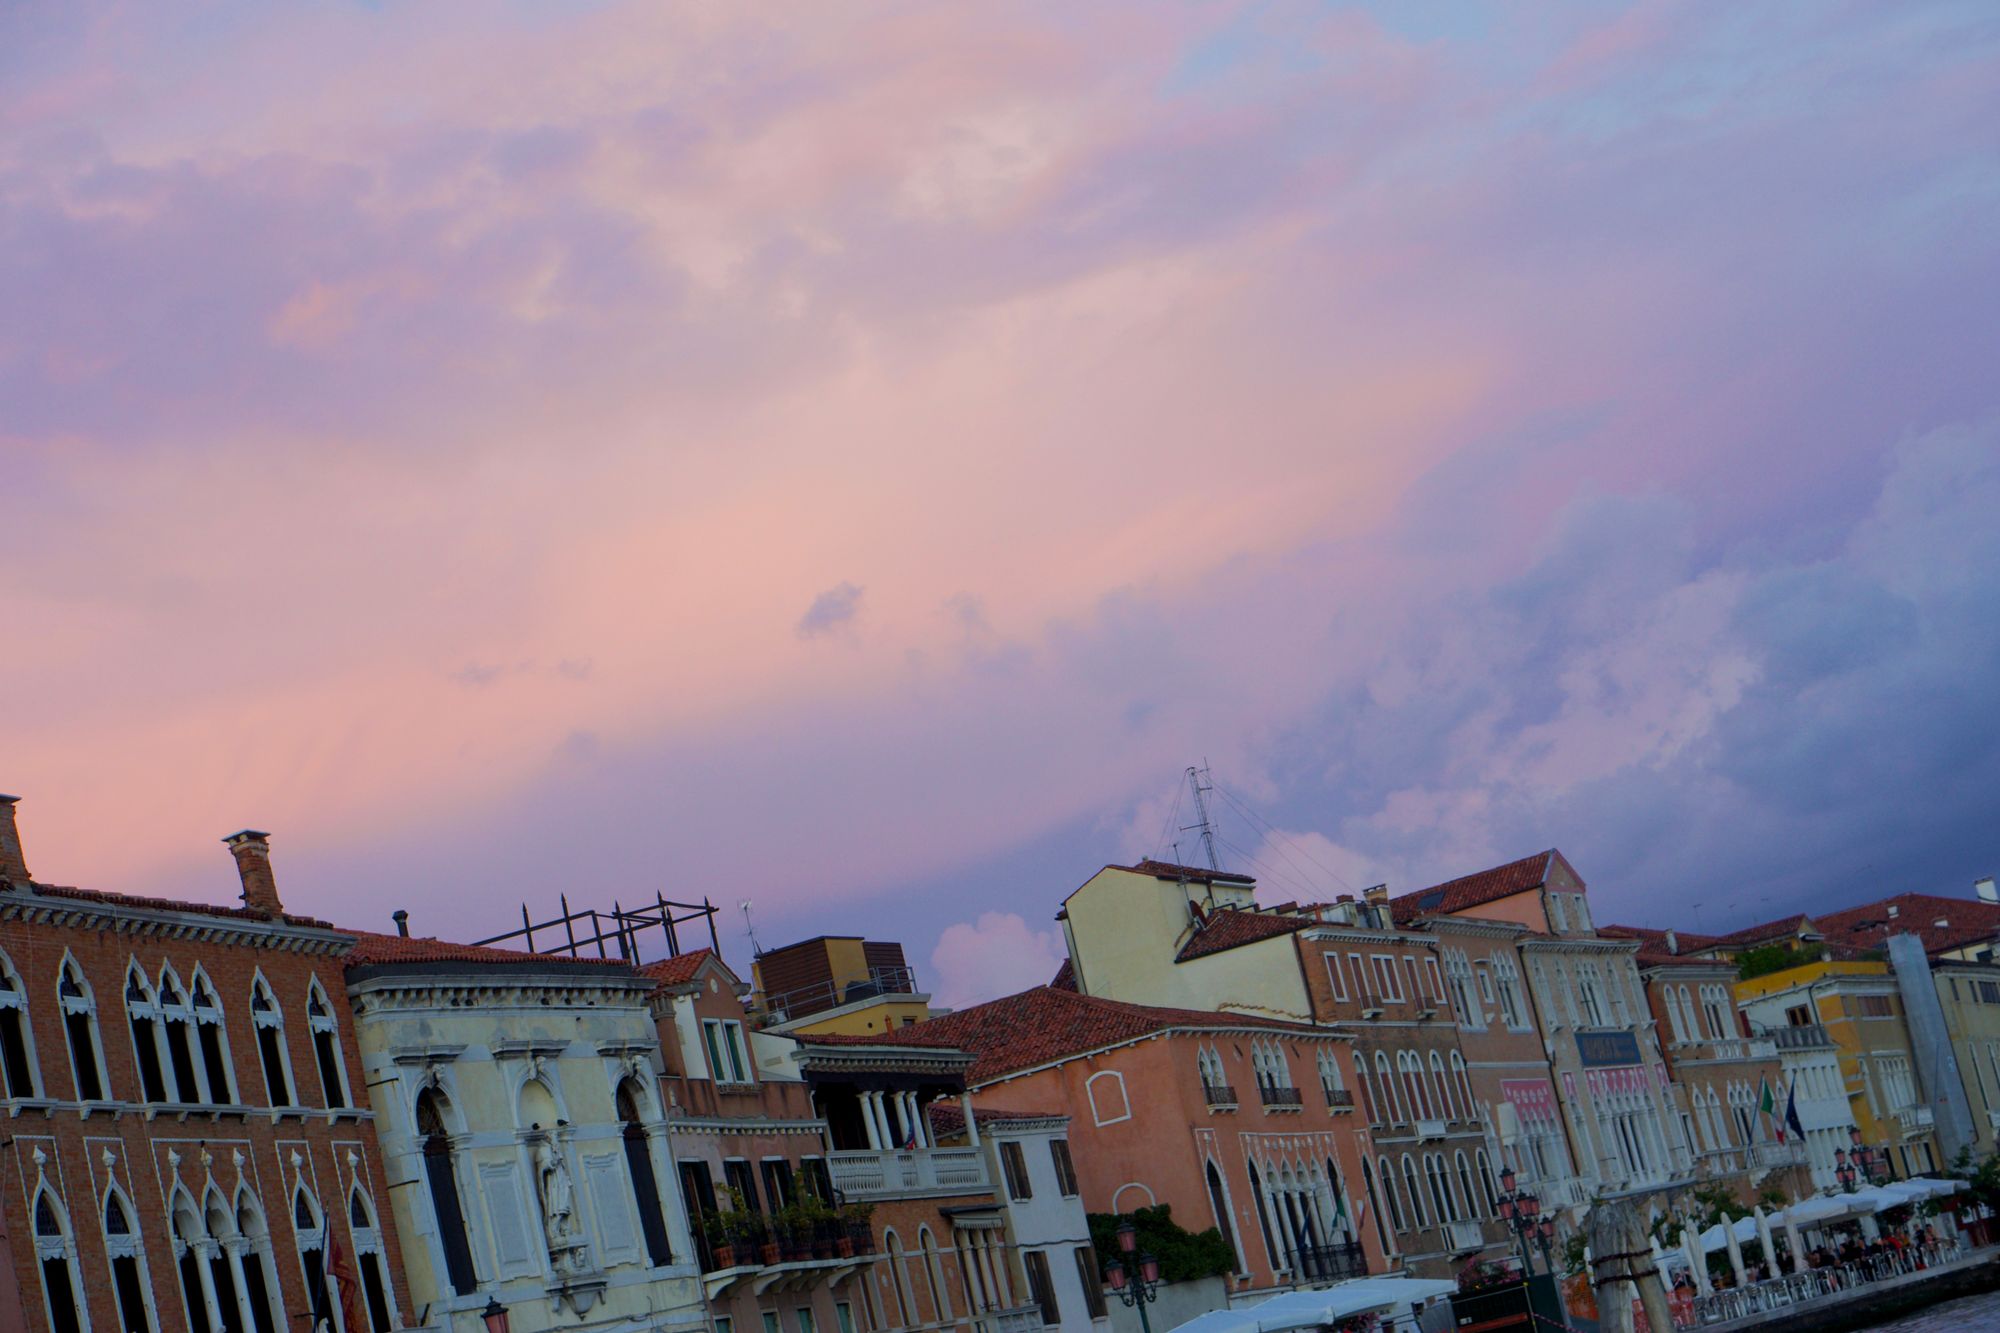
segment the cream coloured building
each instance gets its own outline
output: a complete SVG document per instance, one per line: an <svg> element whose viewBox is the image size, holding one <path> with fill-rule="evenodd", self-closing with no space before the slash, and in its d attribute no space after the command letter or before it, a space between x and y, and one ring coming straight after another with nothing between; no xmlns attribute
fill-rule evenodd
<svg viewBox="0 0 2000 1333"><path fill-rule="evenodd" d="M479 948L396 936L363 936L349 961L348 987L409 1281L415 1326L454 1333L484 1333L483 1311L496 1299L508 1312L513 1333L660 1333L706 1326L695 1255L679 1194L659 1092L658 1034L647 1004L655 983L623 963Z"/></svg>

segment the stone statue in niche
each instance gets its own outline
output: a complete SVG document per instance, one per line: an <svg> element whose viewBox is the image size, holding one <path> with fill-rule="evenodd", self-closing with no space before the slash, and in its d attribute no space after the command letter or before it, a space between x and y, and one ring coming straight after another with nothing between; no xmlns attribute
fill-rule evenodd
<svg viewBox="0 0 2000 1333"><path fill-rule="evenodd" d="M534 1152L537 1181L543 1209L545 1226L551 1247L559 1249L569 1246L574 1240L574 1194L573 1183L565 1156L552 1139L545 1136L537 1141Z"/></svg>

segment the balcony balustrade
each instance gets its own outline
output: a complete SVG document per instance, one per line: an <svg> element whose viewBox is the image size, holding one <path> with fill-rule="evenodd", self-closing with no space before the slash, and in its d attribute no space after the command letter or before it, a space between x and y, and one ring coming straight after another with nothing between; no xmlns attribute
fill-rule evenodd
<svg viewBox="0 0 2000 1333"><path fill-rule="evenodd" d="M1212 1109L1233 1109L1239 1105L1236 1090L1230 1085L1203 1083L1203 1092L1207 1105Z"/></svg>
<svg viewBox="0 0 2000 1333"><path fill-rule="evenodd" d="M1356 1104L1354 1094L1351 1090L1340 1088L1324 1088L1327 1108L1339 1112L1352 1111Z"/></svg>
<svg viewBox="0 0 2000 1333"><path fill-rule="evenodd" d="M1463 1221L1447 1221L1443 1226L1446 1243L1453 1253L1463 1253L1482 1248L1486 1242L1481 1227L1477 1222Z"/></svg>
<svg viewBox="0 0 2000 1333"><path fill-rule="evenodd" d="M1791 1051L1821 1049L1831 1049L1834 1044L1824 1025L1815 1023L1796 1026L1779 1027L1760 1033L1761 1037L1768 1038L1778 1051Z"/></svg>
<svg viewBox="0 0 2000 1333"><path fill-rule="evenodd" d="M1268 1109L1294 1111L1302 1109L1302 1099L1299 1089L1295 1087L1275 1087L1259 1084L1259 1091L1262 1102Z"/></svg>
<svg viewBox="0 0 2000 1333"><path fill-rule="evenodd" d="M1366 1256L1359 1242L1315 1247L1300 1247L1294 1251L1294 1270L1297 1280L1309 1282L1334 1282L1367 1275Z"/></svg>
<svg viewBox="0 0 2000 1333"><path fill-rule="evenodd" d="M1431 1140L1444 1138L1448 1131L1448 1123L1444 1119L1434 1118L1423 1118L1415 1121L1415 1128L1418 1137L1423 1140Z"/></svg>
<svg viewBox="0 0 2000 1333"><path fill-rule="evenodd" d="M1915 1137L1930 1131L1935 1126L1935 1114L1932 1106L1919 1104L1898 1108L1895 1114L1904 1137Z"/></svg>
<svg viewBox="0 0 2000 1333"><path fill-rule="evenodd" d="M936 1148L892 1151L834 1151L828 1159L832 1183L843 1199L858 1201L991 1192L991 1182L983 1152L976 1148Z"/></svg>
<svg viewBox="0 0 2000 1333"><path fill-rule="evenodd" d="M988 1312L977 1317L976 1321L981 1333L1041 1333L1043 1326L1039 1305L1030 1305Z"/></svg>
<svg viewBox="0 0 2000 1333"><path fill-rule="evenodd" d="M1805 1164L1807 1157L1804 1142L1794 1139L1786 1142L1762 1142L1749 1145L1748 1158L1752 1166L1772 1169Z"/></svg>

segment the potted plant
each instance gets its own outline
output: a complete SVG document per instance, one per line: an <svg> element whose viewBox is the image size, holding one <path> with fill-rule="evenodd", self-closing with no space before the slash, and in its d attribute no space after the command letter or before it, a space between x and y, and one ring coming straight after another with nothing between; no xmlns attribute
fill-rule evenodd
<svg viewBox="0 0 2000 1333"><path fill-rule="evenodd" d="M858 1253L871 1253L873 1249L872 1227L871 1222L875 1204L867 1202L850 1202L842 1205L838 1212L842 1243L845 1247L841 1257L850 1257Z"/></svg>
<svg viewBox="0 0 2000 1333"><path fill-rule="evenodd" d="M715 1213L704 1218L704 1233L710 1247L713 1263L718 1270L736 1266L733 1235L725 1220L725 1214Z"/></svg>

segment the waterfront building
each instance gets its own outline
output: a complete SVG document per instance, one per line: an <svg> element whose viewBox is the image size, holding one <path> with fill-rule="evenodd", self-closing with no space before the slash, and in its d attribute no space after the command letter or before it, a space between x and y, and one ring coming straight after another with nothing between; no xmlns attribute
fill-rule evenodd
<svg viewBox="0 0 2000 1333"><path fill-rule="evenodd" d="M883 1031L919 1022L930 1016L929 993L922 992L898 942L870 941L857 936L822 936L759 953L753 961L753 1006L762 1024L775 1032L857 1034Z"/></svg>
<svg viewBox="0 0 2000 1333"><path fill-rule="evenodd" d="M355 1027L416 1309L428 1313L427 1327L481 1333L484 1309L495 1299L507 1310L513 1332L647 1333L700 1328L706 1323L693 1244L674 1173L660 1088L659 1038L647 1002L656 984L623 960L521 952L398 935L362 935L346 962Z"/></svg>
<svg viewBox="0 0 2000 1333"><path fill-rule="evenodd" d="M1692 1155L1675 1132L1667 1069L1635 965L1637 941L1600 936L1593 925L1584 882L1558 850L1550 850L1390 900L1395 921L1412 927L1428 918L1461 916L1512 922L1526 928L1518 947L1565 1117L1571 1154L1590 1196L1648 1192L1685 1184L1693 1175Z"/></svg>
<svg viewBox="0 0 2000 1333"><path fill-rule="evenodd" d="M355 937L283 908L263 834L248 830L226 839L237 863L240 907L144 898L37 882L28 871L12 797L0 798L0 1092L8 1126L0 1204L16 1304L6 1307L33 1333L115 1328L178 1333L279 1333L315 1309L342 1333L390 1333L417 1309L403 1276L391 1170L385 1169L342 975Z"/></svg>
<svg viewBox="0 0 2000 1333"><path fill-rule="evenodd" d="M1118 1214L1162 1204L1190 1231L1217 1227L1235 1257L1229 1297L1238 1302L1294 1285L1317 1285L1388 1268L1392 1229L1375 1176L1367 1129L1355 1111L1355 1075L1350 1044L1330 1030L1224 1012L1140 1006L1045 985L893 1032L883 1044L947 1046L975 1057L967 1077L978 1115L998 1111L1014 1116L1068 1115L1070 1150L1065 1153L1087 1211Z"/></svg>

